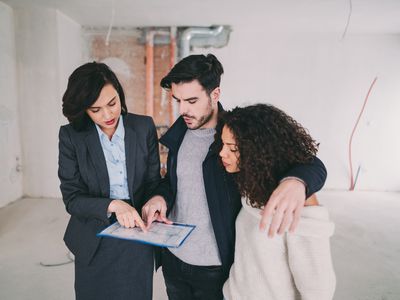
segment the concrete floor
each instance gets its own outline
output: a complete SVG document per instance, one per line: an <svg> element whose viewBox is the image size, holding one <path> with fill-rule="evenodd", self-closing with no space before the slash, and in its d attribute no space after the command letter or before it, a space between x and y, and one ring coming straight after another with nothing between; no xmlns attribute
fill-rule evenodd
<svg viewBox="0 0 400 300"><path fill-rule="evenodd" d="M348 192L323 191L319 195L320 202L330 209L331 215L336 224L336 231L332 241L333 258L337 276L337 289L334 300L400 300L400 217L400 193ZM0 299L39 299L43 300L66 299L73 299L73 263L55 267L43 267L39 263L50 264L68 261L67 250L63 243L62 238L68 218L60 199L21 199L0 209ZM154 295L155 300L167 299L161 271L155 274Z"/></svg>

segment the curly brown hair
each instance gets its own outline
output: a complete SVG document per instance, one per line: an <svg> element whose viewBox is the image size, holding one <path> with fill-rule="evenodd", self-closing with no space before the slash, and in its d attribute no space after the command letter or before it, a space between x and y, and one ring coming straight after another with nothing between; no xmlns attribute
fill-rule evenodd
<svg viewBox="0 0 400 300"><path fill-rule="evenodd" d="M273 191L278 185L280 180L290 168L297 164L309 163L313 158L317 151L318 145L301 125L281 110L271 105L263 104L258 104L241 108L237 107L230 111L224 112L220 114L220 126L225 125L230 129L236 140L237 147L240 153L238 165L240 171L235 177L241 195L247 197L251 206L261 208L269 198ZM217 134L217 145L222 145L220 134Z"/></svg>

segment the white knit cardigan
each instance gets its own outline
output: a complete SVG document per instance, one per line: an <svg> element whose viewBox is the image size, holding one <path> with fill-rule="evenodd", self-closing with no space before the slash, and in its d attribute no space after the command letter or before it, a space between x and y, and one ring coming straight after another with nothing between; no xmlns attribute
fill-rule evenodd
<svg viewBox="0 0 400 300"><path fill-rule="evenodd" d="M329 239L334 231L334 224L330 221L327 209L321 206L307 206L303 209L300 222L295 232L278 235L273 238L268 238L267 233L259 231L260 209L253 208L247 204L245 199L241 199L243 206L236 221L236 238L234 263L231 268L229 276L223 288L224 298L230 300L256 300L260 299L271 300L329 300L333 298L336 283L336 279L332 263Z"/></svg>

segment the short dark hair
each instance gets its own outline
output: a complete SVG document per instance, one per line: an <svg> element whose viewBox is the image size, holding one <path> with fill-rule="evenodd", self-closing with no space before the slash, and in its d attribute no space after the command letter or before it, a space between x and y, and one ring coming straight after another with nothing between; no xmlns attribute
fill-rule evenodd
<svg viewBox="0 0 400 300"><path fill-rule="evenodd" d="M216 88L220 86L221 75L222 75L224 71L222 65L214 55L208 54L207 56L203 55L191 55L184 58L174 66L166 76L161 80L160 85L166 89L171 89L172 83L186 83L197 79L203 88L204 88L208 95Z"/></svg>
<svg viewBox="0 0 400 300"><path fill-rule="evenodd" d="M92 122L86 111L98 98L102 89L106 84L110 84L114 87L118 94L121 102L121 114L127 114L127 109L125 101L125 97L123 89L114 72L104 63L93 62L84 64L75 69L69 78L67 88L63 96L62 101L63 102L62 109L64 115L77 132L84 129Z"/></svg>
<svg viewBox="0 0 400 300"><path fill-rule="evenodd" d="M219 115L220 121L230 129L235 138L237 147L239 152L239 159L238 166L240 171L235 177L241 195L247 197L251 206L260 208L265 205L270 196L279 183L279 180L293 167L297 164L302 164L311 162L318 149L318 145L301 125L281 110L271 105L263 104L258 104L241 108L237 107L231 111L223 113ZM221 148L222 144L219 136L217 135L217 143Z"/></svg>

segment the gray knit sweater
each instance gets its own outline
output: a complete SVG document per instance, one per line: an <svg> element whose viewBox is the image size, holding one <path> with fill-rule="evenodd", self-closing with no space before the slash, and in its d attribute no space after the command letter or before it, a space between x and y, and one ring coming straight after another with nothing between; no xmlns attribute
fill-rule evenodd
<svg viewBox="0 0 400 300"><path fill-rule="evenodd" d="M215 236L211 222L210 215L205 190L203 178L202 164L214 139L215 129L198 129L196 130L187 130L185 136L178 152L177 165L177 194L175 204L171 212L170 217L174 222L197 225L195 229L188 238L183 245L176 249L172 248L170 250L173 254L186 263L201 266L221 265Z"/></svg>

